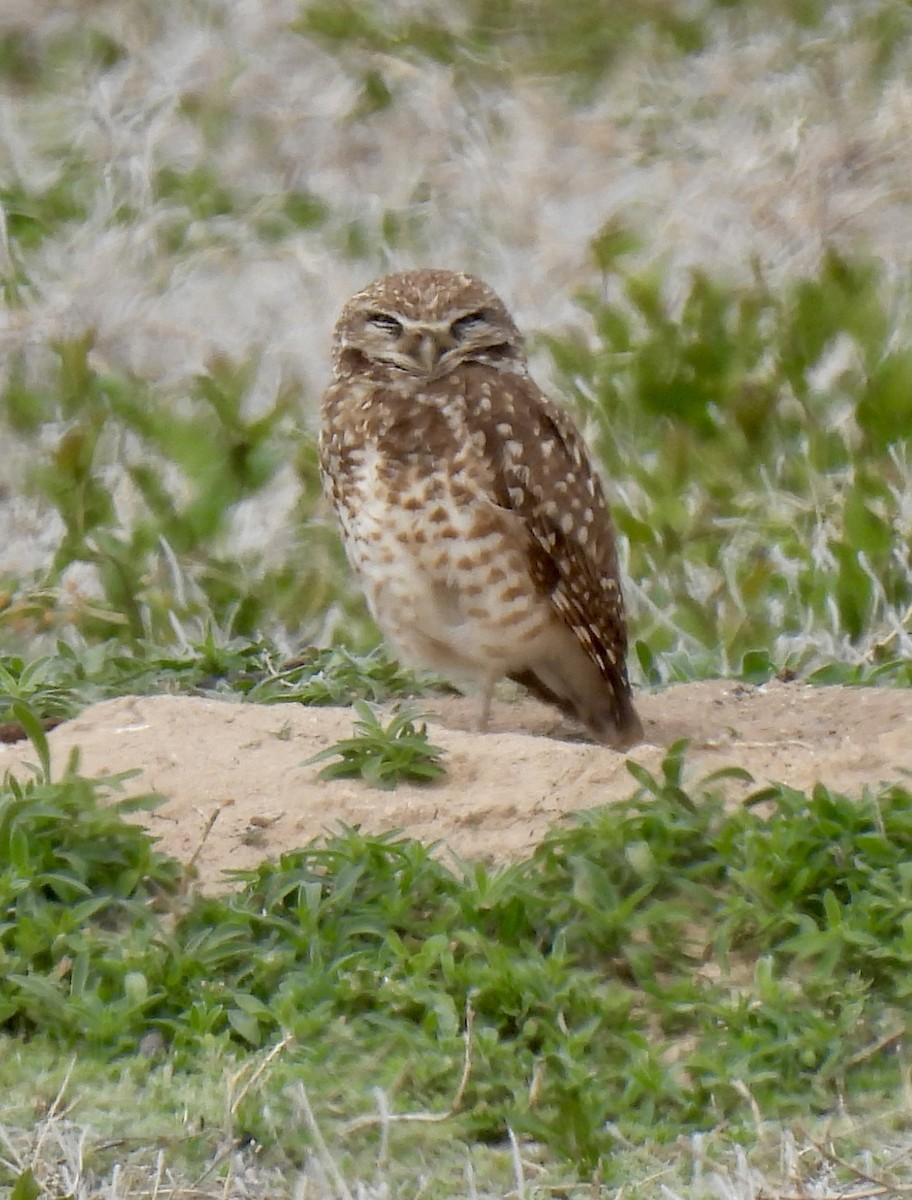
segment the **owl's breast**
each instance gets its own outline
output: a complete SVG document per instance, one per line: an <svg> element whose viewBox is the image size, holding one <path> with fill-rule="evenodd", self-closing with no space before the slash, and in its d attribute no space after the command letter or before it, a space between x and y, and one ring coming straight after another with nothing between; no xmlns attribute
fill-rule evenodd
<svg viewBox="0 0 912 1200"><path fill-rule="evenodd" d="M492 504L482 484L468 469L440 464L429 470L423 456L410 454L392 457L370 442L351 454L344 486L335 488L335 499L349 556L361 576L390 583L403 571L407 588L414 589L416 578L446 576L459 571L466 557L460 550L469 544L477 550L489 539L500 547L510 537L512 518Z"/></svg>
<svg viewBox="0 0 912 1200"><path fill-rule="evenodd" d="M441 670L476 674L504 656L512 658L515 647L537 634L549 618L547 606L530 579L525 536L516 517L492 500L485 475L470 454L427 469L409 456L389 457L375 444L366 444L351 455L344 488L335 491L347 554L360 579L373 617L403 658Z"/></svg>

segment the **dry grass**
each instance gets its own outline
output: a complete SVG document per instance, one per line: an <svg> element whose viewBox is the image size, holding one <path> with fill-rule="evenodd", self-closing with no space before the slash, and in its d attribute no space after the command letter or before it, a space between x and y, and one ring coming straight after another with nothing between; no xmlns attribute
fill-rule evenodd
<svg viewBox="0 0 912 1200"><path fill-rule="evenodd" d="M553 329L586 321L571 296L597 279L588 244L604 224L620 220L640 234L645 259L661 258L679 273L695 265L742 277L756 260L775 276L810 271L826 244L871 250L902 272L912 244L912 88L903 46L889 74L871 70L876 49L853 5L833 6L821 31L801 37L787 21L765 30L762 15L733 14L704 52L691 57L630 53L583 107L565 103L560 82L507 75L481 82L425 59L377 57L353 46L337 57L289 29L300 7L290 2L155 5L109 1L91 5L5 4L1 29L27 37L37 56L78 37L87 17L126 50L107 70L64 54L47 87L9 89L0 98L0 184L33 191L52 187L67 161L76 161L88 182L86 219L62 225L30 257L18 305L0 312L0 364L23 351L32 377L42 376L49 342L95 329L95 362L181 388L218 352L243 362L256 350L263 354L252 402L269 402L285 377L301 378L312 403L327 379L329 330L342 301L367 278L385 269L428 263L477 270L507 297L525 328ZM162 169L207 171L230 194L229 212L206 219L182 220L180 246L172 245L176 205L155 193L155 176ZM0 570L33 570L45 561L60 532L9 493L0 497L0 523L6 532ZM238 522L237 538L261 546L280 541L297 485L287 478ZM263 226L290 188L313 193L325 206L326 220L281 238L263 237ZM393 103L364 117L364 79L371 71L382 74ZM0 268L8 274L16 250L0 238Z"/></svg>
<svg viewBox="0 0 912 1200"><path fill-rule="evenodd" d="M585 1184L561 1178L543 1165L539 1148L512 1135L504 1145L469 1156L457 1146L404 1178L389 1158L391 1121L386 1099L378 1094L376 1153L354 1165L343 1144L329 1144L303 1086L291 1089L295 1120L307 1149L299 1168L276 1169L261 1162L262 1146L241 1144L226 1133L204 1167L190 1174L180 1166L179 1136L158 1145L146 1137L102 1137L78 1114L81 1107L97 1108L99 1096L88 1104L70 1103L65 1084L51 1106L28 1130L0 1125L0 1163L20 1179L18 1196L66 1197L70 1200L284 1200L390 1200L394 1197L462 1196L467 1200L596 1200L610 1193L597 1179ZM862 1119L844 1113L824 1124L785 1126L765 1121L746 1091L755 1113L755 1139L749 1147L726 1138L724 1131L696 1135L651 1157L618 1139L617 1159L629 1158L636 1174L610 1194L636 1199L701 1200L877 1200L911 1195L909 1108ZM501 1187L491 1186L492 1161L497 1159L497 1173L510 1180ZM231 1092L225 1092L226 1112L230 1108Z"/></svg>
<svg viewBox="0 0 912 1200"><path fill-rule="evenodd" d="M288 29L300 6L281 0L258 3L127 5L109 1L91 7L92 21L128 48L126 56L105 71L66 61L49 89L5 95L0 102L0 179L38 187L59 173L62 156L79 154L95 182L87 218L54 234L31 261L23 306L2 315L0 351L28 347L38 370L46 341L96 327L98 354L112 365L158 379L188 379L216 351L243 359L254 346L266 349L261 387L268 394L283 371L301 375L314 396L326 380L328 335L335 313L354 288L380 269L430 262L478 270L509 298L525 328L550 328L583 319L571 302L574 289L595 279L588 242L606 222L619 219L641 232L645 255L743 276L754 258L774 272L793 274L813 269L825 243L867 248L902 270L912 244L912 86L903 60L887 76L870 71L875 45L856 29L855 5L834 5L821 32L801 37L786 21L764 31L763 18L734 15L705 52L691 57L630 55L584 107L567 106L558 83L519 77L481 83L423 59L376 60L354 47L337 57ZM155 171L207 167L236 200L228 214L192 225L176 250L165 237L174 206L153 194ZM306 188L327 204L327 221L276 242L262 238L257 222L289 188ZM76 35L86 12L24 3L3 18L37 42ZM364 73L381 70L394 99L388 107L361 118ZM350 252L351 224L361 229L357 257Z"/></svg>

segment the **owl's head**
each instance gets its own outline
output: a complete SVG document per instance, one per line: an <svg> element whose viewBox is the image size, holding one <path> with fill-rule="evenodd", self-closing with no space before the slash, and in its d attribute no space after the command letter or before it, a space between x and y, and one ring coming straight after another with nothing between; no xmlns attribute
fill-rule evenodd
<svg viewBox="0 0 912 1200"><path fill-rule="evenodd" d="M484 282L470 275L440 270L424 269L385 276L364 288L345 305L335 330L333 360L337 380L379 367L388 378L419 379L439 378L462 364L472 362L509 369L523 369L525 361L522 338L502 301Z"/></svg>

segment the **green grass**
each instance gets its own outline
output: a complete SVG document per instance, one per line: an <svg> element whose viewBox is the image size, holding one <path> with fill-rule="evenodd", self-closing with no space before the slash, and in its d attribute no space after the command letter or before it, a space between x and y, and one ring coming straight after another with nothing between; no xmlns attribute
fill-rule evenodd
<svg viewBox="0 0 912 1200"><path fill-rule="evenodd" d="M381 647L368 654L354 654L343 648L312 649L289 661L275 645L264 640L218 639L211 631L200 643L183 643L178 649L143 641L127 647L111 640L78 652L63 641L57 642L54 652L28 661L17 655L0 655L0 722L16 721L15 707L24 704L41 720L66 719L92 703L122 695L177 694L242 698L253 703L299 703L317 705L340 705L418 695L434 686L403 670Z"/></svg>
<svg viewBox="0 0 912 1200"><path fill-rule="evenodd" d="M379 3L327 3L312 0L304 5L296 29L360 63L368 51L375 62L399 58L409 61L426 59L452 68L465 80L520 76L559 82L578 97L590 97L634 45L646 45L657 60L705 51L720 23L740 35L748 21L750 7L741 0L714 0L687 8L665 5L620 3L615 0L572 0L558 8L544 0L500 0L496 3L468 0L445 13L433 5L406 5L392 9ZM873 12L853 14L853 32L877 46L875 65L882 70L911 31L903 5L888 4ZM796 33L820 34L827 22L827 5L820 0L806 0L785 4L775 0L764 7L767 20L787 25ZM391 92L383 77L369 71L364 77L368 108L393 102Z"/></svg>
<svg viewBox="0 0 912 1200"><path fill-rule="evenodd" d="M898 786L854 799L818 787L809 796L781 786L760 791L734 810L725 807L719 777L683 789L684 744L673 748L657 777L636 768L637 787L625 804L590 811L567 830L550 834L527 861L494 871L475 864L447 866L415 841L348 830L240 876L237 893L202 898L107 797L115 781L85 781L72 766L61 778L6 779L0 797L0 1019L6 1040L5 1073L57 1050L60 1066L77 1058L79 1087L137 1088L138 1054L151 1056L155 1071L137 1121L153 1125L159 1074L177 1094L195 1094L193 1124L208 1110L199 1097L200 1079L234 1077L235 1097L208 1136L202 1124L188 1141L155 1131L189 1173L220 1137L263 1147L262 1167L292 1173L314 1136L303 1129L293 1090L303 1083L317 1112L331 1112L336 1129L376 1130L372 1089L381 1088L392 1119L412 1111L436 1115L453 1147L506 1142L511 1134L539 1148L549 1171L619 1187L631 1162L617 1146L674 1144L681 1136L750 1124L752 1110L785 1121L834 1113L845 1101L888 1104L906 1069L893 1047L907 1035L912 946L908 934L912 795ZM255 1086L240 1087L267 1058L269 1069Z"/></svg>
<svg viewBox="0 0 912 1200"><path fill-rule="evenodd" d="M722 672L761 681L777 671L834 677L834 659L842 660L845 678L907 681L912 585L908 547L909 428L912 360L897 337L884 271L875 264L827 253L818 276L774 290L759 272L752 284L732 287L695 271L679 309L672 308L660 273L625 269L615 229L609 243L595 242L612 293L583 295L599 334L594 348L575 338L547 340L567 385L591 422L597 447L622 497L616 520L630 542L630 573L643 598L634 649L646 679L657 681ZM838 371L828 368L833 356L845 365Z"/></svg>
<svg viewBox="0 0 912 1200"><path fill-rule="evenodd" d="M295 395L282 389L267 412L250 419L243 409L254 375L254 365L214 361L183 400L155 394L139 379L115 377L99 372L91 361L92 335L54 345L55 368L45 388L29 388L14 358L6 391L5 417L9 429L28 442L50 426L62 430L50 453L36 456L26 486L60 517L64 530L42 589L23 594L11 590L3 617L6 624L78 625L81 633L95 639L119 635L127 641L173 633L174 620L197 627L214 619L238 633L249 633L267 623L261 600L266 599L277 616L283 597L297 629L326 607L333 595L321 581L338 573L336 539L312 526L305 547L280 566L269 570L252 557L239 563L231 558L225 539L232 508L269 486L282 466L298 472L303 487L294 518L306 527L320 496L315 447L295 429ZM61 580L75 563L89 570L96 585L91 600L74 610ZM109 482L114 467L123 472L127 513L118 510Z"/></svg>
<svg viewBox="0 0 912 1200"><path fill-rule="evenodd" d="M617 522L625 537L635 674L638 682L659 683L724 674L759 682L780 671L824 681L909 683L912 594L909 441L912 387L907 268L890 269L860 246L840 251L824 245L817 270L795 279L755 266L747 283L695 268L685 280L675 265L655 254L632 216L609 218L589 244L589 285L579 293L573 327L539 335L565 399L586 422L610 482ZM333 524L321 500L311 415L317 399L290 373L264 392L265 351L248 344L236 358L214 354L190 381L172 382L111 365L90 329L13 349L0 364L0 433L19 449L15 485L60 532L44 570L0 579L0 650L27 658L62 639L81 647L199 644L213 628L221 641L267 639L286 648L337 641L361 652L378 638L350 581ZM444 62L491 88L493 64L526 81L554 75L595 87L649 30L662 41L687 28L676 54L700 48L718 24L736 29L750 16L743 4L709 4L684 19L649 4L611 9L577 0L555 17L544 5L463 5L444 22L422 9L302 5L295 34L354 56L374 102L348 118L367 133L380 108L397 106L396 87L383 82L396 56ZM218 155L231 138L230 98L219 89L181 97L180 115L199 131L200 154L181 163L152 157L145 180L147 211L131 213L116 171L111 178L111 221L142 228L155 246L162 276L218 244L229 253L243 243L296 253L302 237L323 239L340 257L375 261L379 249L417 255L425 245L427 198L417 194L406 208L343 213L297 176L284 187L264 187L257 173L227 181ZM40 127L41 170L0 175L9 254L2 281L12 308L25 312L42 289L43 253L103 207L103 173L85 148L54 144L55 127ZM887 61L909 37L907 7L886 3L853 21L874 59ZM269 512L282 488L287 539L279 554L263 555L258 540L237 552L238 512ZM28 97L49 87L27 35L10 34L0 66ZM111 33L89 25L73 42L99 72L116 68L125 50ZM825 5L787 6L794 38L827 28ZM61 72L74 67L57 34L50 48Z"/></svg>
<svg viewBox="0 0 912 1200"><path fill-rule="evenodd" d="M446 771L442 764L443 750L429 742L426 724L415 725L420 717L410 710L397 711L385 727L376 714L365 701L355 701L353 707L357 715L352 737L340 741L307 760L312 763L329 760L319 773L320 779L361 778L374 787L390 791L403 781L427 783L444 776Z"/></svg>
<svg viewBox="0 0 912 1200"><path fill-rule="evenodd" d="M912 585L909 511L912 360L901 339L883 269L873 262L828 253L817 276L775 288L758 273L751 285L724 284L695 271L681 303L672 306L660 271L625 267L627 244L613 228L593 243L593 258L606 272L606 291L579 297L595 326L596 340L550 334L546 343L569 396L588 425L613 487L617 523L629 545L628 573L635 666L646 683L728 674L759 682L780 670L817 679L908 683ZM56 367L45 388L29 387L13 361L5 411L9 429L36 449L26 485L38 503L57 511L64 529L52 564L40 583L10 579L0 615L0 643L15 651L39 632L54 631L92 642L167 644L176 634L198 643L209 626L248 639L262 630L288 645L320 635L328 609L350 645L363 650L376 636L351 588L334 527L321 513L314 441L295 427L296 396L279 392L271 409L254 419L244 415L254 365L215 362L175 413L172 399L137 380L102 375L92 364L90 338L55 346ZM301 481L293 518L300 538L282 562L266 564L253 552L233 562L228 542L232 509L261 495L289 470ZM111 473L123 475L130 503L113 503ZM81 590L68 584L76 567L92 582ZM49 449L38 449L48 427L62 430Z"/></svg>
<svg viewBox="0 0 912 1200"><path fill-rule="evenodd" d="M337 49L369 50L408 59L423 57L468 71L476 78L483 71L499 72L515 70L518 63L524 73L545 73L572 81L578 87L602 78L631 39L644 30L654 34L661 45L683 52L698 50L704 42L703 22L660 8L577 0L559 10L546 3L522 4L510 1L487 5L469 0L452 21L429 8L426 12L405 12L392 18L381 5L307 3L297 28Z"/></svg>

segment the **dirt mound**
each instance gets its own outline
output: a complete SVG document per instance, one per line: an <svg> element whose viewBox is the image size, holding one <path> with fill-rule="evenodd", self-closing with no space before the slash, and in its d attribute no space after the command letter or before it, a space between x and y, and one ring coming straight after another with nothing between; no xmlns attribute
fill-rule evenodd
<svg viewBox="0 0 912 1200"><path fill-rule="evenodd" d="M669 745L681 737L692 738L687 771L694 779L726 765L745 767L758 783L780 781L805 790L818 781L850 793L884 781L907 780L912 769L912 692L872 688L819 688L777 682L756 689L726 680L675 686L638 699L648 741L626 756L599 746L568 739L550 711L532 701L496 704L490 733L470 733L472 707L465 699L435 698L425 703L431 741L446 749L447 777L430 787L401 785L392 793L372 789L359 781L320 781L309 757L353 731L351 709L253 705L187 697L127 697L94 705L50 734L54 767L61 771L73 746L80 749L80 771L91 776L141 769L125 786L128 794L156 790L167 798L154 813L140 815L167 852L186 862L194 858L204 887L219 883L225 868L247 868L345 824L373 831L400 830L425 842L440 841L461 856L499 861L522 856L565 814L627 797L636 786L625 766L627 756L655 771ZM0 747L0 770L18 771L35 757L28 745Z"/></svg>

